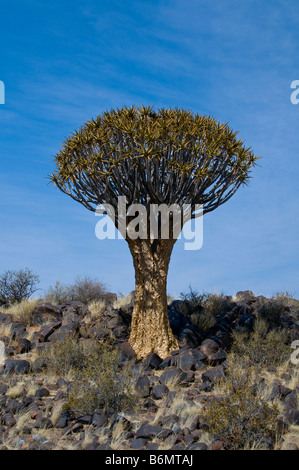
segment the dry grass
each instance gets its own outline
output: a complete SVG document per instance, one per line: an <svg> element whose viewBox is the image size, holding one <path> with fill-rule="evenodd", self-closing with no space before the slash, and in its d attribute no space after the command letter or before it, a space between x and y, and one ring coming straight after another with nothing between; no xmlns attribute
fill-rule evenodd
<svg viewBox="0 0 299 470"><path fill-rule="evenodd" d="M132 302L133 302L133 294L129 294L128 296L121 296L113 303L113 307L114 309L118 309L123 308Z"/></svg>
<svg viewBox="0 0 299 470"><path fill-rule="evenodd" d="M23 395L24 392L26 388L26 386L25 382L18 382L17 384L11 387L7 390L6 395L10 398L14 399L18 398Z"/></svg>
<svg viewBox="0 0 299 470"><path fill-rule="evenodd" d="M88 304L88 311L89 309L91 319L94 320L101 319L101 318L107 307L105 300L95 300L97 301L93 301Z"/></svg>
<svg viewBox="0 0 299 470"><path fill-rule="evenodd" d="M13 315L13 321L16 322L20 322L25 326L31 326L32 324L32 313L39 301L38 299L26 299L19 302L21 303L16 303L12 305L5 308L5 313L8 313Z"/></svg>

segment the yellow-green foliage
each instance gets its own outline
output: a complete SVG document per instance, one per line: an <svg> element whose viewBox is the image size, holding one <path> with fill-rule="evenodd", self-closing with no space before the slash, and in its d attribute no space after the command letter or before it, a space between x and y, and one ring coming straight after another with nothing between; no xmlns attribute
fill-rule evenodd
<svg viewBox="0 0 299 470"><path fill-rule="evenodd" d="M190 317L191 322L201 330L205 331L214 326L216 322L219 315L225 312L228 306L229 302L222 293L215 293L217 292L209 293L205 292L201 294L194 290L189 286L189 292L185 294L181 292L181 298L187 301L192 309L192 313Z"/></svg>
<svg viewBox="0 0 299 470"><path fill-rule="evenodd" d="M132 407L136 401L136 397L133 392L133 379L129 364L125 365L119 363L119 355L117 350L108 344L102 343L98 343L96 347L87 353L85 367L76 370L76 374L71 386L71 390L68 397L68 407L78 414L85 413L91 413L96 409L102 408L107 409L111 407L117 410L123 410Z"/></svg>
<svg viewBox="0 0 299 470"><path fill-rule="evenodd" d="M48 366L48 370L54 374L62 376L66 376L73 371L77 369L80 369L86 366L86 354L83 345L77 341L77 339L70 335L65 337L64 341L53 341L48 349L41 352L41 355L47 357Z"/></svg>
<svg viewBox="0 0 299 470"><path fill-rule="evenodd" d="M230 358L230 365L225 377L221 380L218 386L218 395L212 402L208 404L203 413L203 417L209 429L209 432L213 437L221 439L224 443L226 449L231 450L240 450L246 448L250 448L254 445L257 448L263 448L263 438L271 438L274 443L278 435L278 410L276 406L266 402L259 394L254 385L255 374L253 368L243 361L237 361L232 355Z"/></svg>
<svg viewBox="0 0 299 470"><path fill-rule="evenodd" d="M288 359L289 355L289 348L286 344L288 335L286 330L281 328L270 329L266 320L259 318L255 322L254 327L254 331L251 333L236 330L232 332L233 341L232 352L247 359L248 363L263 366L278 366Z"/></svg>

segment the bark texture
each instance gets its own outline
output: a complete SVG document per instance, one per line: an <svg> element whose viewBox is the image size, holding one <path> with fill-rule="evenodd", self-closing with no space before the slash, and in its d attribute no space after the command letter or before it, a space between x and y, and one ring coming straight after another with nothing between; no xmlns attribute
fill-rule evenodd
<svg viewBox="0 0 299 470"><path fill-rule="evenodd" d="M172 350L178 349L178 343L171 330L168 317L167 308L167 277L170 258L174 243L174 240L159 240L152 243L148 240L138 240L132 241L128 241L133 260L135 271L135 299L132 317L131 330L129 342L135 351L137 358L142 359L154 352L164 359L170 354Z"/></svg>

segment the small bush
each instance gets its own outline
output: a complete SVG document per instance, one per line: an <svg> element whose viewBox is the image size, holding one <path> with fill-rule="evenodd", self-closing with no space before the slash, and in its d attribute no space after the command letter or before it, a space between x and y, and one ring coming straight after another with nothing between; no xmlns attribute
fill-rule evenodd
<svg viewBox="0 0 299 470"><path fill-rule="evenodd" d="M263 448L263 439L270 439L274 443L278 435L278 420L279 412L276 405L271 405L258 395L254 386L255 378L254 368L250 368L246 362L237 360L231 355L228 369L225 376L220 382L218 386L219 395L206 407L203 413L203 417L209 429L209 433L215 437L223 441L227 450L239 450L247 448L250 449L253 445L257 448Z"/></svg>
<svg viewBox="0 0 299 470"><path fill-rule="evenodd" d="M94 319L100 319L105 311L107 307L105 300L96 300L98 301L93 301L88 304L88 309L91 315L91 318Z"/></svg>
<svg viewBox="0 0 299 470"><path fill-rule="evenodd" d="M192 311L190 318L191 322L201 330L205 331L214 326L217 320L218 316L227 310L230 303L229 299L225 297L221 292L220 294L214 293L204 293L200 294L194 290L193 290L190 285L188 294L181 293L180 296L182 300L188 301Z"/></svg>
<svg viewBox="0 0 299 470"><path fill-rule="evenodd" d="M13 270L5 271L0 277L0 299L2 304L13 304L17 302L20 302L25 299L29 299L32 294L38 290L36 286L39 282L39 277L27 268L16 271L11 271Z"/></svg>
<svg viewBox="0 0 299 470"><path fill-rule="evenodd" d="M55 375L62 376L67 376L71 373L78 369L86 367L87 363L86 356L83 345L75 338L70 335L65 337L64 341L57 340L52 342L49 348L41 351L40 355L46 358L48 365L48 370Z"/></svg>
<svg viewBox="0 0 299 470"><path fill-rule="evenodd" d="M83 303L87 304L93 301L101 300L107 292L105 285L98 281L87 277L78 277L75 281L73 285L68 288L68 295L70 300L74 300L83 302Z"/></svg>
<svg viewBox="0 0 299 470"><path fill-rule="evenodd" d="M69 299L69 287L62 285L60 281L58 280L53 287L51 285L45 296L45 301L54 304L62 304L68 301Z"/></svg>
<svg viewBox="0 0 299 470"><path fill-rule="evenodd" d="M113 347L103 343L98 343L96 348L89 352L86 358L87 362L86 367L76 371L76 375L71 387L68 399L68 407L77 414L92 413L94 410L102 408L106 410L112 407L113 409L118 411L133 407L136 401L136 397L133 392L132 381L133 380L129 365L119 367L119 354Z"/></svg>
<svg viewBox="0 0 299 470"><path fill-rule="evenodd" d="M210 313L204 313L196 312L192 314L191 313L190 319L192 324L196 326L200 330L204 332L208 330L213 327L216 323L216 319L214 315Z"/></svg>
<svg viewBox="0 0 299 470"><path fill-rule="evenodd" d="M284 301L280 298L276 298L278 299L271 299L260 306L258 310L258 313L260 317L273 325L275 325L280 324L285 312L285 306Z"/></svg>
<svg viewBox="0 0 299 470"><path fill-rule="evenodd" d="M289 355L289 349L287 345L288 333L285 329L279 328L271 328L266 320L260 318L255 321L253 333L236 330L232 332L233 343L232 348L232 352L246 359L250 365L258 365L266 367L280 365L288 359Z"/></svg>

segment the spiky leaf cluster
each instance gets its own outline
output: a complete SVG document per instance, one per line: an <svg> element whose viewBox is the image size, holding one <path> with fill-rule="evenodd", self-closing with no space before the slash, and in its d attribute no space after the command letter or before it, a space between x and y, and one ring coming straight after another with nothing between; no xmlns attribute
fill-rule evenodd
<svg viewBox="0 0 299 470"><path fill-rule="evenodd" d="M256 158L251 150L247 148L227 124L221 124L212 117L195 114L183 109L154 109L150 107L124 107L116 110L107 111L88 122L66 139L61 150L55 157L57 169L50 177L57 187L93 212L99 204L110 204L116 208L118 196L126 196L128 204L139 203L147 206L151 204L203 204L205 213L211 211L228 200L240 186L248 181L250 170L255 164Z"/></svg>

